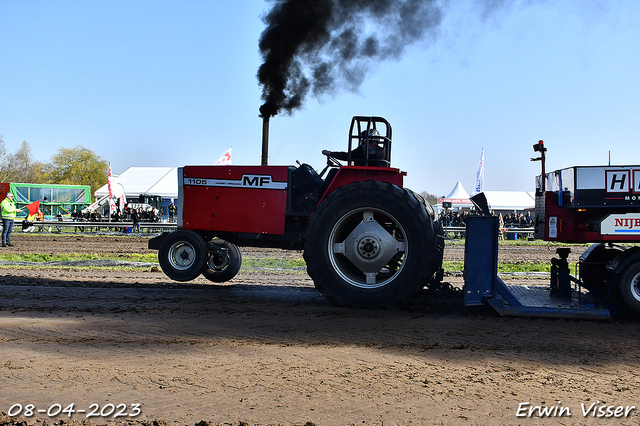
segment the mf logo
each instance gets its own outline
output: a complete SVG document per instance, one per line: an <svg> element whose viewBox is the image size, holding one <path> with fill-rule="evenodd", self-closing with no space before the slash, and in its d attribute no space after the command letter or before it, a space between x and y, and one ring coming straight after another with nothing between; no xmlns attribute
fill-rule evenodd
<svg viewBox="0 0 640 426"><path fill-rule="evenodd" d="M630 170L606 170L606 191L609 193L626 193L630 192Z"/></svg>
<svg viewBox="0 0 640 426"><path fill-rule="evenodd" d="M274 182L271 175L242 175L241 182L241 186L246 187L253 187L271 189L286 189L286 182Z"/></svg>
<svg viewBox="0 0 640 426"><path fill-rule="evenodd" d="M242 186L253 186L262 187L268 185L272 182L272 177L268 175L242 175Z"/></svg>
<svg viewBox="0 0 640 426"><path fill-rule="evenodd" d="M283 190L287 188L287 182L283 182L273 181L273 177L270 175L242 175L240 179L221 179L211 178L185 177L183 183L186 186L224 187L241 188L275 189L279 190Z"/></svg>

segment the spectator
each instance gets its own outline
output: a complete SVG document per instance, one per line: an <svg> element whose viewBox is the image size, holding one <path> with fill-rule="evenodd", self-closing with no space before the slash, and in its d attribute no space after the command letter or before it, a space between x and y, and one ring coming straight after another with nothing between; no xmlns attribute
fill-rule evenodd
<svg viewBox="0 0 640 426"><path fill-rule="evenodd" d="M173 200L168 207L169 217L169 221L172 222L174 221L175 210L175 206L173 202Z"/></svg>
<svg viewBox="0 0 640 426"><path fill-rule="evenodd" d="M44 215L41 209L38 209L38 211L36 214L36 221L39 222L43 222L44 220ZM44 227L42 226L44 225L40 224L37 231L42 232Z"/></svg>
<svg viewBox="0 0 640 426"><path fill-rule="evenodd" d="M3 228L2 233L2 247L13 246L11 242L11 235L17 211L22 210L16 208L13 198L13 194L10 192L6 192L6 197L0 204Z"/></svg>
<svg viewBox="0 0 640 426"><path fill-rule="evenodd" d="M140 214L137 209L132 209L131 218L131 219L133 223L133 227L132 232L135 233L140 233Z"/></svg>
<svg viewBox="0 0 640 426"><path fill-rule="evenodd" d="M527 211L526 215L525 216L525 223L527 226L531 226L533 223L533 219L530 211Z"/></svg>

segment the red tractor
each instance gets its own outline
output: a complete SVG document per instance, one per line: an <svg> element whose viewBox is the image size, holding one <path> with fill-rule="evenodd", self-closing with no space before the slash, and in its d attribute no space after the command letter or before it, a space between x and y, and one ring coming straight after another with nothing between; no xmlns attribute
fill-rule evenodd
<svg viewBox="0 0 640 426"><path fill-rule="evenodd" d="M326 168L319 175L310 165L288 166L185 166L178 170L178 230L154 238L149 243L150 248L159 250L159 262L166 275L175 281L190 281L201 274L213 282L227 282L236 275L241 265L241 254L237 246L264 247L303 250L308 272L316 287L330 301L342 306L365 307L384 307L404 302L433 279L441 277L444 242L441 227L431 206L419 195L403 187L403 177L407 174L391 166L392 128L385 118L357 116L351 120L348 142L349 151L343 155L344 166L328 152ZM376 146L375 154L368 149L360 149L364 156L355 157L359 146Z"/></svg>
<svg viewBox="0 0 640 426"><path fill-rule="evenodd" d="M576 166L545 173L544 166L546 148L542 140L533 149L542 155L532 160L542 160L542 173L536 180L536 207L535 237L549 241L568 243L594 243L580 257L579 267L581 284L599 299L616 304L620 302L635 311L640 313L640 247L622 245L621 243L640 243L640 166Z"/></svg>

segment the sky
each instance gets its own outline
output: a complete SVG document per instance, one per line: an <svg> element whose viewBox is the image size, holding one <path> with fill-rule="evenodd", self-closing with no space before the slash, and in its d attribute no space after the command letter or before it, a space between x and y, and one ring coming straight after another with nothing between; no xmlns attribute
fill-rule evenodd
<svg viewBox="0 0 640 426"><path fill-rule="evenodd" d="M459 180L468 193L472 193L481 152L485 149L484 190L534 190L534 177L540 173L540 163L529 161L534 155L532 145L542 138L547 148L547 171L578 165L607 165L610 154L611 164L640 164L640 5L637 1L531 0L438 0L442 21L420 40L408 46L400 57L381 61L369 70L358 90L341 89L317 98L310 95L292 115L280 114L270 120L269 165L295 165L297 160L321 170L326 162L322 149L345 150L352 115L384 116L393 126L392 166L407 172L405 187L445 197ZM262 103L257 71L263 61L257 46L266 24L263 18L274 2L259 0L227 1L107 0L0 0L0 133L9 152L15 152L26 139L36 160L47 161L62 147L84 146L111 163L115 175L132 166L177 166L212 163L231 146L233 165L260 165L262 124L258 109ZM385 21L368 24L370 28L384 30Z"/></svg>

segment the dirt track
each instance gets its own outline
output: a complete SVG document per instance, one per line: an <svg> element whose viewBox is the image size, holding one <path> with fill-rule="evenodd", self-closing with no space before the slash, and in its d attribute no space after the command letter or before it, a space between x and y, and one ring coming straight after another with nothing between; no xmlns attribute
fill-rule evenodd
<svg viewBox="0 0 640 426"><path fill-rule="evenodd" d="M169 424L195 424L201 421L226 424L340 425L525 424L638 424L640 417L640 321L624 319L603 323L581 321L501 318L484 308L462 308L455 295L435 300L426 290L405 310L357 310L332 307L315 289L306 274L293 271L243 270L232 282L218 286L200 278L188 284L175 283L148 268L138 270L1 268L0 273L0 411L7 413L14 404L32 404L46 411L34 417L47 420L46 410L75 403L75 409L90 409L90 405L125 404L123 413L136 411L132 404L141 404L141 414L130 418L142 422L159 419ZM24 236L15 234L13 252L146 252L146 239L134 237L96 237ZM568 407L571 417L526 419L516 416L520 403L549 407ZM599 405L636 406L626 417L611 419L583 417L581 406ZM528 250L513 247L499 253L512 259L547 260L553 253L545 247ZM243 250L243 257L300 256L299 252ZM445 254L448 260L461 260L463 246L450 246ZM92 424L103 424L114 417L91 417ZM74 413L72 421L85 421L86 413ZM448 277L450 283L461 285L461 277ZM0 425L17 420L0 417Z"/></svg>

